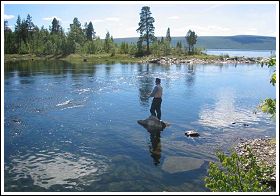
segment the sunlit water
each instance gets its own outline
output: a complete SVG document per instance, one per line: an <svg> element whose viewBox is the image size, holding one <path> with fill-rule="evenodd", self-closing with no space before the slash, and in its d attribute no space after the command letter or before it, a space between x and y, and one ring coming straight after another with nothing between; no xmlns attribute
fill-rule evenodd
<svg viewBox="0 0 280 196"><path fill-rule="evenodd" d="M83 64L77 65L61 62L40 62L24 62L5 64L4 99L4 137L5 191L102 191L106 192L117 191L174 191L178 192L209 191L205 188L203 179L207 173L209 161L217 161L215 153L219 148L227 152L232 145L241 138L276 137L275 122L256 109L257 105L267 97L275 98L275 88L269 82L273 69L256 65L177 65L163 66L152 64L121 64L101 65ZM158 134L152 134L138 124L136 120L148 118L151 100L148 96L153 89L156 76L161 78L163 87L162 120L169 122L171 125ZM187 138L184 133L191 128L200 132L200 138Z"/></svg>
<svg viewBox="0 0 280 196"><path fill-rule="evenodd" d="M206 49L208 50L204 51L206 54L211 55L227 55L230 57L262 57L266 58L268 57L275 56L275 50L240 50L222 49Z"/></svg>

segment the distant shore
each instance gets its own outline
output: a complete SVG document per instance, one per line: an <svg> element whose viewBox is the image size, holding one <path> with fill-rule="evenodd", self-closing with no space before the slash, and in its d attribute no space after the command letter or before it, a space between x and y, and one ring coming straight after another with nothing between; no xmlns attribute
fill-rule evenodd
<svg viewBox="0 0 280 196"><path fill-rule="evenodd" d="M4 56L5 62L14 61L31 60L29 61L38 60L61 60L66 61L72 63L95 63L93 64L100 63L132 63L152 63L164 65L179 64L248 64L261 63L268 58L258 57L232 57L224 56L208 55L204 54L200 55L191 55L171 56L173 55L158 57L151 56L137 57L123 54L119 54L112 56L109 54L87 55L73 54L67 56L57 55L46 55L38 56L30 54L21 54L23 55L15 54L5 54Z"/></svg>

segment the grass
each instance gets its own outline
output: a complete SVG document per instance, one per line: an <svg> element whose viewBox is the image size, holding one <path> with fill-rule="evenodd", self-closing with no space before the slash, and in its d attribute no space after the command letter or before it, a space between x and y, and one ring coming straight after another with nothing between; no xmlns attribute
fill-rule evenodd
<svg viewBox="0 0 280 196"><path fill-rule="evenodd" d="M105 63L140 63L149 59L156 58L160 58L152 55L141 57L136 57L126 54L117 54L113 56L110 54L104 53L102 54L71 54L67 56L57 55L51 55L37 56L33 54L5 54L4 56L5 62L9 61L28 60L61 60L73 63L79 63L84 62L96 64ZM220 56L200 54L202 55L168 55L165 57L171 58L184 59L188 59L195 58L205 60L214 60L220 58L218 57Z"/></svg>

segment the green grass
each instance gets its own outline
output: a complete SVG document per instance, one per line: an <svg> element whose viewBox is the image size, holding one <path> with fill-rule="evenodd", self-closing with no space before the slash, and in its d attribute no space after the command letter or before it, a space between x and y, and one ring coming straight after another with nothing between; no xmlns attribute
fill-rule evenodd
<svg viewBox="0 0 280 196"><path fill-rule="evenodd" d="M38 56L30 54L4 54L5 62L8 61L31 60L61 60L66 61L72 63L88 63L99 64L106 63L110 64L117 63L140 63L149 59L156 58L161 58L152 55L148 56L140 57L136 57L126 54L117 54L113 56L109 54L104 53L102 54L71 54L67 56L55 55L50 55ZM212 60L219 59L219 56L211 55L199 54L201 55L170 55L164 56L170 58L185 59L189 59L193 58L207 60Z"/></svg>

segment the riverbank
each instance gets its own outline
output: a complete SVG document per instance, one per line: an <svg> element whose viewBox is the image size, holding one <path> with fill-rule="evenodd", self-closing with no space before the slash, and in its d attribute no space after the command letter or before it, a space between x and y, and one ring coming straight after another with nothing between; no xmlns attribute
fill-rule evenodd
<svg viewBox="0 0 280 196"><path fill-rule="evenodd" d="M181 58L163 57L150 59L146 61L141 62L144 63L155 63L164 65L177 64L249 64L260 63L265 59L258 57L259 58L247 57L230 57L216 56L216 58L209 58L209 56L207 55L205 56L188 56L190 57Z"/></svg>
<svg viewBox="0 0 280 196"><path fill-rule="evenodd" d="M252 153L256 158L257 164L262 165L264 165L272 168L272 173L268 173L264 175L266 176L270 179L269 184L274 187L276 186L276 140L271 138L259 138L257 139L249 139L247 140L241 139L238 143L234 148L238 155L246 157L249 153L247 149L248 146L251 149Z"/></svg>
<svg viewBox="0 0 280 196"><path fill-rule="evenodd" d="M67 61L73 63L79 63L83 62L96 63L116 62L123 63L136 63L142 61L140 60L145 60L145 58L137 58L127 55L123 55L119 54L114 56L112 56L109 54L88 55L73 54L65 56L61 55L43 55L39 56L32 54L5 54L4 57L5 62L14 61L31 60L29 61L38 60L60 60Z"/></svg>
<svg viewBox="0 0 280 196"><path fill-rule="evenodd" d="M173 56L157 57L151 56L139 57L135 57L130 55L122 54L117 54L113 56L109 54L87 55L73 54L65 56L59 55L48 55L38 56L30 54L25 54L21 55L17 54L5 54L4 56L5 62L11 61L28 60L61 60L73 63L77 63L86 62L95 64L108 63L152 63L164 65L179 64L249 64L260 63L265 60L265 58L259 57L255 58L251 57L232 57L209 55L204 54L198 55L191 55Z"/></svg>

